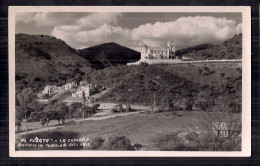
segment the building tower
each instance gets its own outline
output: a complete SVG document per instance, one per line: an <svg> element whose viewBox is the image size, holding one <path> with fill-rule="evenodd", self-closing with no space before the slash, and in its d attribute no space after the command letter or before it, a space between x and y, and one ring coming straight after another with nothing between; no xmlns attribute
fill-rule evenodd
<svg viewBox="0 0 260 166"><path fill-rule="evenodd" d="M148 54L147 49L148 51L148 48L145 44L145 46L141 48L141 60L143 60L147 59Z"/></svg>
<svg viewBox="0 0 260 166"><path fill-rule="evenodd" d="M167 44L169 51L169 59L175 59L175 40L172 44L172 42L168 42Z"/></svg>
<svg viewBox="0 0 260 166"><path fill-rule="evenodd" d="M174 52L175 52L175 40L172 44L172 42L168 42L167 45L170 50Z"/></svg>

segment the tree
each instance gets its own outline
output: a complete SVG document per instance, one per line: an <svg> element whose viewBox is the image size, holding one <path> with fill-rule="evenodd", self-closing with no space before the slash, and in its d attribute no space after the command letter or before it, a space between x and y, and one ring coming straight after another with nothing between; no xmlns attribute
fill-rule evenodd
<svg viewBox="0 0 260 166"><path fill-rule="evenodd" d="M17 98L19 106L23 107L21 108L25 108L27 107L29 103L33 102L35 98L35 94L33 92L31 88L27 88L23 89L20 93L17 94Z"/></svg>
<svg viewBox="0 0 260 166"><path fill-rule="evenodd" d="M73 118L80 107L81 108L82 108L82 104L80 103L74 103L70 105L67 110L67 116L66 114L67 118Z"/></svg>
<svg viewBox="0 0 260 166"><path fill-rule="evenodd" d="M21 111L21 107L17 107L16 105L15 112L15 127L16 125L19 132L20 129L22 120L24 116L24 114L22 110Z"/></svg>
<svg viewBox="0 0 260 166"><path fill-rule="evenodd" d="M95 109L94 111L93 107L85 106L81 108L83 113L83 117L84 119L87 114L87 117L90 116L90 115L95 113Z"/></svg>
<svg viewBox="0 0 260 166"><path fill-rule="evenodd" d="M169 94L165 94L165 95L161 102L161 105L168 110L173 110L174 107L172 99L170 95Z"/></svg>
<svg viewBox="0 0 260 166"><path fill-rule="evenodd" d="M35 98L35 94L33 92L31 88L25 88L19 93L17 93L16 98L16 110L15 115L16 119L15 123L18 128L19 131L19 127L20 129L22 119L26 118L27 119L33 111L33 110L28 107L30 103L32 103L33 102Z"/></svg>
<svg viewBox="0 0 260 166"><path fill-rule="evenodd" d="M193 106L194 102L192 98L191 98L187 100L186 99L185 105L185 109L188 111L192 111L193 110Z"/></svg>

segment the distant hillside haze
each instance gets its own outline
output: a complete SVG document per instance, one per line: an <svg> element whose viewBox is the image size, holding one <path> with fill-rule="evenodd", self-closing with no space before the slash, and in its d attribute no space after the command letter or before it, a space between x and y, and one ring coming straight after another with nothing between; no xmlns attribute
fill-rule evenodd
<svg viewBox="0 0 260 166"><path fill-rule="evenodd" d="M241 33L227 40L222 43L216 45L210 44L203 44L191 47L178 50L176 52L177 55L181 55L185 57L192 58L195 60L204 60L209 59L207 60L220 59L242 59L242 35Z"/></svg>
<svg viewBox="0 0 260 166"><path fill-rule="evenodd" d="M141 55L139 54L141 53L136 51L120 45L116 43L105 43L100 45L94 46L79 50L80 56L90 61L94 66L99 68L103 68L116 65L125 65L130 62L134 62L139 60Z"/></svg>
<svg viewBox="0 0 260 166"><path fill-rule="evenodd" d="M65 83L66 79L74 78L78 74L84 73L85 71L90 69L91 63L83 58L79 56L78 52L72 48L63 41L54 37L43 35L34 35L20 34L16 34L15 39L16 39L15 44L16 81L17 87L31 86L32 87L42 87L47 84L58 84Z"/></svg>

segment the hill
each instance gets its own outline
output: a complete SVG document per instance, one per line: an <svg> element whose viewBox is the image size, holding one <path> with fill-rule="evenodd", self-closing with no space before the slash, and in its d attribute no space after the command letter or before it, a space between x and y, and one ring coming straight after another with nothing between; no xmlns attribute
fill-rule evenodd
<svg viewBox="0 0 260 166"><path fill-rule="evenodd" d="M196 64L192 65L188 64L162 65L150 65L144 64L136 66L128 66L110 67L90 73L85 76L85 79L93 83L102 85L111 89L111 90L98 100L100 101L147 105L152 105L155 96L156 104L161 105L167 105L168 101L173 101L174 106L180 107L185 110L191 104L194 110L213 109L220 109L217 107L228 107L234 112L239 112L241 108L242 76L241 63L210 63L208 64Z"/></svg>
<svg viewBox="0 0 260 166"><path fill-rule="evenodd" d="M88 61L81 57L79 55L77 51L69 46L63 41L54 37L49 36L45 35L38 35L16 34L15 37L15 67L16 88L18 90L24 87L31 87L35 89L41 88L47 84L61 84L65 83L69 79L74 78L78 75L83 75L87 70L91 70L91 65Z"/></svg>
<svg viewBox="0 0 260 166"><path fill-rule="evenodd" d="M134 62L139 60L140 58L140 53L131 49L128 48L115 43L105 43L103 44L79 50L80 56L90 61L96 67L100 69L100 68L104 68L109 66L118 65L124 65L130 62Z"/></svg>
<svg viewBox="0 0 260 166"><path fill-rule="evenodd" d="M183 55L181 56L192 58L196 60L204 60L209 59L207 60L218 59L242 59L242 35L241 33L237 35L236 35L220 44L215 45L209 44L203 44L179 50L176 51L177 56L178 55Z"/></svg>

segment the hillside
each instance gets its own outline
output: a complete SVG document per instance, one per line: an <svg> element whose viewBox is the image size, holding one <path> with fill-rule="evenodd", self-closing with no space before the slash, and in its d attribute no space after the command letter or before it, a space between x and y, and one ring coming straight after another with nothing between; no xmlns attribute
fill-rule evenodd
<svg viewBox="0 0 260 166"><path fill-rule="evenodd" d="M139 60L140 58L140 53L131 49L128 48L115 43L105 43L103 44L79 50L81 56L86 59L88 60L98 68L103 68L114 65L122 65L126 64L130 62L134 62Z"/></svg>
<svg viewBox="0 0 260 166"><path fill-rule="evenodd" d="M112 89L99 100L102 101L114 102L135 104L148 105L152 106L155 93L156 104L160 105L161 104L165 105L169 100L174 101L174 105L185 109L189 104L193 105L193 109L201 109L210 108L219 109L216 107L230 107L235 112L239 112L241 104L242 81L241 64L239 63L211 63L209 64L197 64L191 65L187 64L165 65L149 65L145 64L137 66L130 66L108 67L102 70L98 70L85 76L85 79L93 83L102 85Z"/></svg>
<svg viewBox="0 0 260 166"><path fill-rule="evenodd" d="M207 44L203 44L179 50L176 51L177 56L178 55L183 55L181 56L192 58L196 60L204 60L209 59L207 60L218 59L242 59L242 35L241 33L237 35L236 35L233 37L220 44L215 45Z"/></svg>
<svg viewBox="0 0 260 166"><path fill-rule="evenodd" d="M91 70L91 65L88 61L83 58L79 56L77 51L69 46L63 41L54 37L43 35L38 35L16 34L15 49L16 85L17 90L28 86L38 90L47 84L61 84L65 83L67 79L75 78L78 75L83 74L87 70Z"/></svg>

